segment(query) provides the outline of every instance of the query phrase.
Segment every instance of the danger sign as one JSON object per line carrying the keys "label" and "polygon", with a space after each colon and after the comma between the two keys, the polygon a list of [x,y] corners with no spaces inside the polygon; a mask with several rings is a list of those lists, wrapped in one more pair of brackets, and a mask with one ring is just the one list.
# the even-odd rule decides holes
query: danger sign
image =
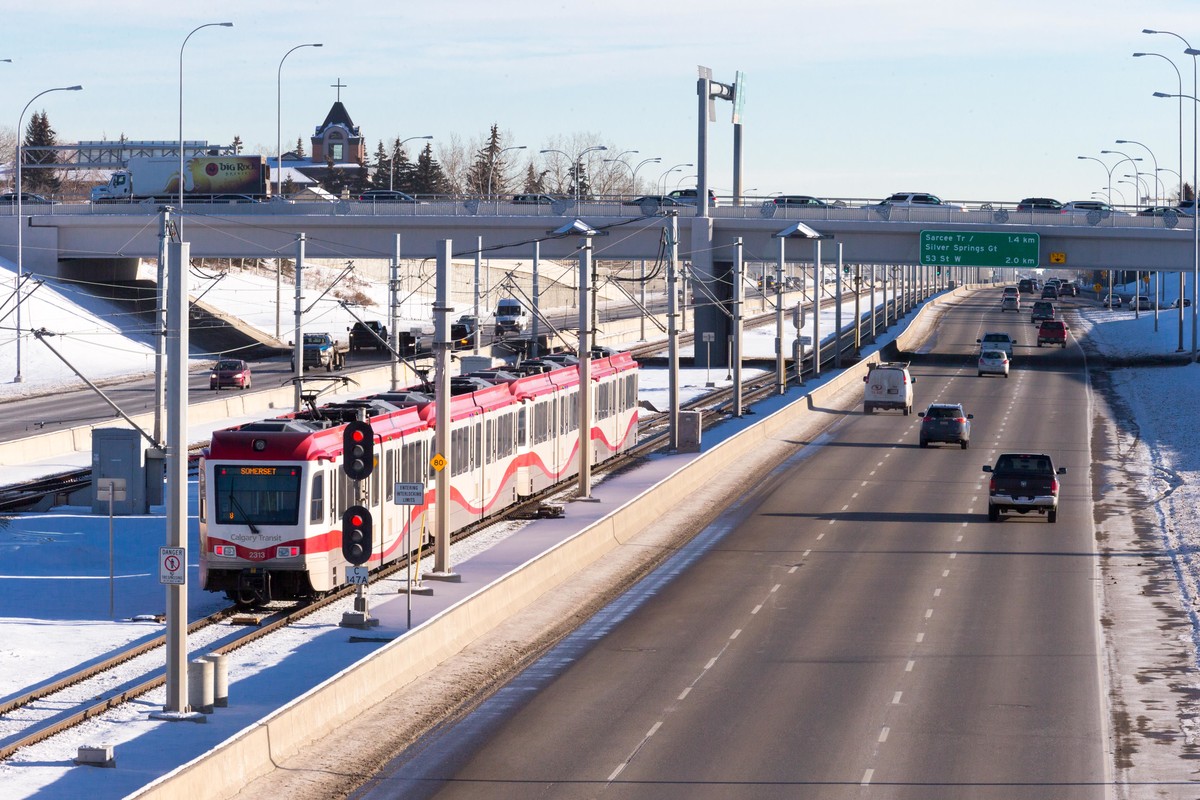
{"label": "danger sign", "polygon": [[159,547],[160,584],[169,585],[186,585],[186,548]]}

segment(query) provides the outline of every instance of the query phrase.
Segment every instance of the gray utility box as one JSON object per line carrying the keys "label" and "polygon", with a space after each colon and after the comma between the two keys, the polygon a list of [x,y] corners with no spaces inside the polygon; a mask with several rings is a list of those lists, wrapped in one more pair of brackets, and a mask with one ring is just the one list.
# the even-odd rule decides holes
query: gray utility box
{"label": "gray utility box", "polygon": [[689,453],[700,452],[702,440],[702,415],[700,411],[679,411],[678,444],[678,453]]}
{"label": "gray utility box", "polygon": [[[114,515],[146,514],[149,510],[146,487],[147,483],[142,435],[135,430],[110,428],[92,430],[92,473],[93,487],[101,478],[124,479],[126,488],[124,500],[112,500],[112,511]],[[92,510],[94,514],[109,514],[109,501],[98,499],[93,491]]]}

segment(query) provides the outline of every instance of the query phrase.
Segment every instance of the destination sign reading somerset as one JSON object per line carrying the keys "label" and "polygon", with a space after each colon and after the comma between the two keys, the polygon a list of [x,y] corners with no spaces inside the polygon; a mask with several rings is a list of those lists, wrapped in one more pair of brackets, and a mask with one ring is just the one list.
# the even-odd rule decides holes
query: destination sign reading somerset
{"label": "destination sign reading somerset", "polygon": [[920,231],[920,264],[933,265],[995,267],[1039,267],[1040,236],[1036,233],[968,232],[960,231]]}

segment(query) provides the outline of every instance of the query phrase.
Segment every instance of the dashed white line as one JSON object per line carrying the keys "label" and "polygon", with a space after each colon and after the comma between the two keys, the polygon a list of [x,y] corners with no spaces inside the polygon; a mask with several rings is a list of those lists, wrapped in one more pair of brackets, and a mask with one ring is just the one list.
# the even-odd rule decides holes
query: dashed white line
{"label": "dashed white line", "polygon": [[881,730],[878,738],[878,742],[882,743],[887,741],[890,730],[889,727],[885,726]]}
{"label": "dashed white line", "polygon": [[[810,555],[812,551],[810,550],[812,549],[806,549],[802,555],[802,557],[806,557]],[[794,572],[796,568],[794,567],[788,572]]]}
{"label": "dashed white line", "polygon": [[874,770],[869,768],[866,769],[860,784],[861,786],[865,786],[869,785],[872,779]]}
{"label": "dashed white line", "polygon": [[843,506],[841,510],[844,511],[848,510],[849,506],[848,504]]}
{"label": "dashed white line", "polygon": [[738,637],[742,631],[742,629],[736,629],[731,635],[729,638],[732,640],[738,638]]}
{"label": "dashed white line", "polygon": [[942,576],[943,577],[948,577],[950,572],[948,569],[943,571]]}
{"label": "dashed white line", "polygon": [[685,699],[690,693],[693,687],[686,687],[680,694],[676,699],[681,701]]}
{"label": "dashed white line", "polygon": [[923,642],[925,635],[923,632],[916,634],[916,642],[919,643]]}
{"label": "dashed white line", "polygon": [[942,588],[937,588],[934,593],[934,597],[940,597],[942,592]]}
{"label": "dashed white line", "polygon": [[949,556],[950,559],[954,559],[957,557],[957,553],[956,552],[952,552]]}
{"label": "dashed white line", "polygon": [[893,694],[892,704],[895,705],[901,704],[900,703],[903,692],[902,691],[898,691]]}
{"label": "dashed white line", "polygon": [[756,615],[761,610],[763,606],[762,604],[759,604],[754,607],[752,611],[752,615]]}
{"label": "dashed white line", "polygon": [[708,661],[703,669],[708,670],[712,668],[718,661],[718,657],[714,657]]}
{"label": "dashed white line", "polygon": [[925,615],[925,619],[930,619],[935,611],[931,608],[926,610]]}
{"label": "dashed white line", "polygon": [[776,592],[781,588],[781,584],[776,584],[771,588],[770,592],[772,593]]}
{"label": "dashed white line", "polygon": [[905,672],[912,672],[915,666],[915,661],[910,660],[906,663]]}

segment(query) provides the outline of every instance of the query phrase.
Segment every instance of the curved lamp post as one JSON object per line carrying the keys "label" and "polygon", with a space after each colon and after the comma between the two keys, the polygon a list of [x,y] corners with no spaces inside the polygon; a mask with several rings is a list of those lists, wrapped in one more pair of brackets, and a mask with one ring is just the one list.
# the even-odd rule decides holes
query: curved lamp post
{"label": "curved lamp post", "polygon": [[1183,201],[1183,99],[1182,95],[1183,91],[1182,79],[1180,71],[1173,61],[1166,56],[1158,53],[1135,52],[1132,57],[1142,57],[1151,56],[1161,58],[1171,65],[1177,76],[1179,97],[1178,110],[1179,127],[1178,144],[1178,158],[1179,168],[1177,174],[1179,186],[1178,200]]}
{"label": "curved lamp post", "polygon": [[184,50],[188,41],[194,33],[204,28],[217,26],[222,27],[233,27],[233,22],[223,22],[221,23],[208,23],[195,27],[185,38],[180,48],[179,65],[179,171],[178,178],[179,200],[179,211],[182,212],[184,193],[184,148],[183,125],[183,60]]}
{"label": "curved lamp post", "polygon": [[[323,43],[308,43],[295,46],[286,52],[280,61],[277,73],[277,169],[277,186],[276,195],[282,197],[282,160],[281,137],[281,75],[284,62],[291,53],[299,49],[309,47],[323,47]],[[278,340],[279,332],[277,328],[276,336]]]}
{"label": "curved lamp post", "polygon": [[684,167],[694,167],[694,163],[681,163],[683,164],[678,164],[672,167],[662,174],[661,178],[656,182],[656,186],[661,185],[662,188],[660,194],[666,194],[666,177],[673,172]]}
{"label": "curved lamp post", "polygon": [[25,106],[20,114],[17,130],[15,186],[17,226],[17,278],[15,298],[16,314],[16,372],[13,383],[23,383],[21,353],[21,291],[23,279],[23,230],[24,226],[22,216],[22,164],[23,160],[22,145],[22,137],[23,119],[30,106],[41,96],[55,91],[78,91],[84,88],[80,85],[66,87],[58,87],[45,90],[34,96]]}
{"label": "curved lamp post", "polygon": [[432,135],[417,136],[409,137],[400,141],[397,145],[390,161],[389,184],[389,191],[394,191],[395,160],[404,144],[410,141],[417,140],[431,140],[435,137]]}
{"label": "curved lamp post", "polygon": [[[1158,165],[1156,156],[1150,148],[1143,143],[1137,141],[1121,139],[1114,142],[1118,144],[1134,144],[1146,150],[1150,155],[1155,168],[1154,176],[1157,182]],[[1155,186],[1155,205],[1160,205],[1157,190],[1157,183]]]}
{"label": "curved lamp post", "polygon": [[[1180,97],[1192,100],[1194,104],[1194,131],[1193,135],[1194,145],[1193,181],[1192,188],[1193,198],[1191,202],[1190,215],[1192,219],[1193,235],[1193,268],[1191,294],[1191,326],[1192,330],[1190,359],[1196,362],[1198,346],[1197,338],[1198,330],[1197,305],[1200,300],[1200,293],[1197,288],[1200,283],[1200,217],[1197,216],[1200,205],[1200,199],[1196,195],[1196,153],[1195,104],[1200,103],[1194,95],[1181,94]],[[1155,91],[1154,97],[1174,97],[1175,95]],[[1186,52],[1192,55],[1195,62],[1195,55],[1200,55],[1200,51],[1193,51],[1190,47]],[[1181,195],[1180,206],[1184,202]]]}
{"label": "curved lamp post", "polygon": [[524,150],[528,147],[523,145],[521,146],[512,146],[503,148],[492,156],[489,162],[488,183],[488,190],[487,195],[490,200],[492,197],[492,180],[495,160],[506,152],[516,150]]}
{"label": "curved lamp post", "polygon": [[[1197,304],[1200,300],[1198,289],[1200,282],[1200,215],[1200,198],[1196,197],[1197,187],[1197,118],[1196,97],[1200,92],[1200,84],[1196,56],[1200,54],[1200,50],[1195,50],[1185,38],[1174,32],[1149,29],[1143,29],[1142,33],[1170,35],[1185,44],[1185,54],[1192,56],[1193,62],[1193,91],[1191,96],[1179,93],[1180,99],[1187,97],[1193,100],[1193,171],[1191,212],[1193,227],[1193,266],[1191,308],[1191,325],[1192,329],[1190,358],[1193,362],[1197,359],[1197,335],[1198,331]],[[1156,91],[1155,96],[1166,96]],[[1181,205],[1183,201],[1182,195],[1180,201]]]}
{"label": "curved lamp post", "polygon": [[[1117,166],[1125,161],[1135,162],[1142,161],[1143,159],[1139,157],[1135,158],[1130,156],[1122,151],[1102,150],[1100,154],[1114,154],[1122,156],[1123,160],[1116,163],[1113,167],[1114,171]],[[1140,170],[1138,170],[1136,162],[1133,165],[1135,171],[1140,181]]]}
{"label": "curved lamp post", "polygon": [[[607,151],[607,146],[601,145],[585,148],[576,156],[572,162],[572,173],[574,177],[574,185],[575,203],[577,207],[579,203],[579,190],[580,178],[579,173],[583,156],[590,152],[599,151]],[[563,155],[564,157],[571,158],[570,154],[558,149],[546,149],[539,151],[539,154],[557,153]]]}

